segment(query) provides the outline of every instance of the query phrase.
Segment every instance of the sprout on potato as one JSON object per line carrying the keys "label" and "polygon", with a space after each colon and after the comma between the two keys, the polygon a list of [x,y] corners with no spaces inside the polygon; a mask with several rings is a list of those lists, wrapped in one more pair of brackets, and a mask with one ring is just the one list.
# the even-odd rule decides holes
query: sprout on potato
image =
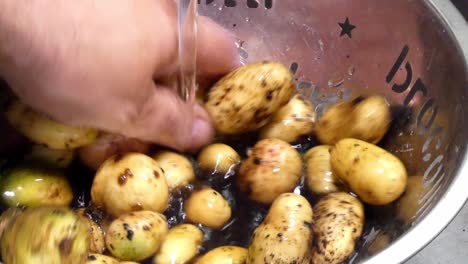
{"label": "sprout on potato", "polygon": [[122,214],[128,213],[133,211],[148,210],[162,213],[167,209],[169,197],[169,192],[165,176],[159,164],[153,158],[141,153],[128,153],[121,155],[116,155],[108,159],[100,168],[96,173],[91,189],[91,198],[94,205],[103,209],[110,214],[116,217]]}
{"label": "sprout on potato", "polygon": [[272,203],[280,194],[292,191],[299,183],[302,173],[302,159],[299,153],[287,142],[277,139],[263,139],[256,144],[250,152],[248,158],[242,162],[239,172],[237,176],[237,181],[240,191],[246,195],[250,199],[257,202],[267,204]]}

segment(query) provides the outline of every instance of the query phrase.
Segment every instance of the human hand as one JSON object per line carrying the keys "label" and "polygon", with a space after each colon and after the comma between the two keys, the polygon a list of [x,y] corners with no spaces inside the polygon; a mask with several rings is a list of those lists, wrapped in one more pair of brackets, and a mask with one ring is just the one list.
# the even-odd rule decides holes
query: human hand
{"label": "human hand", "polygon": [[[31,1],[2,3],[0,26],[4,29],[0,36],[0,73],[23,102],[57,120],[68,124],[90,127],[182,150],[195,148],[210,142],[214,133],[208,114],[198,105],[190,106],[181,101],[173,89],[164,85],[162,80],[177,71],[177,17],[175,1],[171,0],[118,0],[103,0],[99,1],[83,0],[79,1]],[[226,73],[238,65],[238,57],[234,43],[229,33],[206,18],[200,17],[198,28],[198,74],[205,79]],[[15,16],[19,11],[22,16]]]}

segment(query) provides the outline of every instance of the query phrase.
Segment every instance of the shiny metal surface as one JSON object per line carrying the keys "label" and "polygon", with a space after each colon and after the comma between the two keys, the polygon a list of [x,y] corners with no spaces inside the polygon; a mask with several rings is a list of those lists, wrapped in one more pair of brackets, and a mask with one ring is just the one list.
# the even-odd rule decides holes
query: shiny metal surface
{"label": "shiny metal surface", "polygon": [[[358,95],[376,93],[385,95],[397,111],[395,125],[382,144],[402,159],[411,175],[422,175],[430,191],[420,196],[419,209],[408,226],[396,221],[386,208],[375,208],[372,214],[380,220],[371,223],[359,244],[358,252],[349,263],[402,263],[434,239],[455,216],[467,199],[468,173],[467,157],[468,131],[468,69],[468,24],[448,0],[358,0],[298,1],[293,0],[271,1],[244,1],[202,0],[199,7],[200,13],[211,17],[237,34],[239,49],[245,63],[261,60],[275,60],[290,66],[297,78],[298,89],[314,103],[319,115],[329,104]],[[389,234],[393,242],[375,254],[367,254],[367,249],[381,233]]]}

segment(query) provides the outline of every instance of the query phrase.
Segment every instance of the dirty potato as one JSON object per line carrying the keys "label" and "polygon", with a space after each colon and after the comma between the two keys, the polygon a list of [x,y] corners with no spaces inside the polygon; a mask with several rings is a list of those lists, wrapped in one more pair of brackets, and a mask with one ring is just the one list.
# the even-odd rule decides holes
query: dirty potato
{"label": "dirty potato", "polygon": [[203,232],[197,227],[193,225],[189,224],[180,224],[170,229],[162,244],[158,253],[153,259],[153,264],[180,264],[189,263],[198,253],[201,245],[203,241]]}
{"label": "dirty potato", "polygon": [[309,264],[310,260],[312,240],[313,238],[312,228],[313,222],[313,211],[309,202],[303,196],[292,193],[286,193],[279,196],[273,203],[264,221],[255,229],[248,251],[248,264],[278,263],[286,263]]}
{"label": "dirty potato", "polygon": [[358,97],[350,101],[340,102],[329,107],[317,123],[315,132],[319,140],[322,144],[332,145],[342,139],[349,138],[359,139],[376,145],[382,139],[389,129],[391,122],[391,113],[389,105],[383,97],[379,96],[370,96],[368,97]]}
{"label": "dirty potato", "polygon": [[55,121],[48,117],[35,111],[18,100],[10,103],[6,110],[6,117],[11,126],[17,130],[27,138],[33,142],[38,144],[42,144],[52,149],[73,149],[90,144],[97,138],[98,132],[94,129],[72,126]]}
{"label": "dirty potato", "polygon": [[153,157],[158,163],[164,172],[169,189],[172,190],[176,188],[185,186],[191,182],[195,180],[195,173],[192,164],[189,159],[185,156],[171,151],[158,151]]}
{"label": "dirty potato", "polygon": [[120,264],[119,260],[116,259],[112,257],[100,254],[92,253],[93,254],[89,254],[85,263],[86,264]]}
{"label": "dirty potato", "polygon": [[264,139],[256,143],[250,152],[247,159],[242,162],[237,176],[237,183],[241,192],[242,192],[250,199],[260,203],[269,204],[273,202],[280,194],[292,191],[299,183],[302,173],[302,159],[299,153],[287,142],[277,139]]}
{"label": "dirty potato", "polygon": [[67,168],[72,162],[75,156],[75,150],[69,149],[62,150],[58,149],[51,149],[46,146],[42,145],[34,144],[26,155],[25,160],[29,162],[39,163],[46,166],[56,168]]}
{"label": "dirty potato", "polygon": [[69,206],[73,198],[73,193],[70,184],[63,171],[55,169],[50,169],[31,166],[20,166],[8,170],[1,180],[0,183],[0,191],[3,203],[11,207],[16,206],[26,206],[30,207],[49,206]]}
{"label": "dirty potato", "polygon": [[240,162],[240,157],[238,153],[234,149],[228,145],[221,143],[214,143],[203,148],[197,156],[197,160],[200,167],[203,171],[213,173],[211,174],[218,173],[224,175],[228,173],[232,169]]}
{"label": "dirty potato", "polygon": [[129,153],[122,155],[116,155],[108,159],[104,163],[96,173],[91,188],[91,199],[94,205],[101,208],[116,217],[122,214],[134,211],[147,210],[158,212],[164,212],[168,206],[169,192],[165,176],[161,168],[155,160],[145,154],[137,153]]}
{"label": "dirty potato", "polygon": [[247,65],[241,67],[228,74],[216,83],[211,89],[208,94],[205,107],[212,118],[216,129],[220,132],[226,134],[238,134],[253,131],[265,125],[270,119],[273,114],[281,107],[287,103],[296,91],[293,75],[288,68],[281,64],[272,62],[261,62]]}
{"label": "dirty potato", "polygon": [[364,208],[360,201],[348,193],[340,192],[329,194],[320,199],[318,203],[314,206],[314,230],[315,242],[311,263],[316,263],[339,264],[346,260],[353,252],[355,248],[355,240],[360,237],[362,233],[364,224]]}
{"label": "dirty potato", "polygon": [[426,194],[432,189],[432,185],[429,183],[425,184],[423,176],[414,176],[408,177],[407,186],[405,193],[399,199],[396,204],[397,212],[397,218],[405,224],[411,224],[411,223],[417,215],[418,209],[422,207],[427,199]]}
{"label": "dirty potato", "polygon": [[168,225],[165,216],[159,213],[148,211],[138,211],[122,215],[114,220],[109,227],[105,237],[106,247],[113,256],[121,260],[128,261],[141,261],[153,255],[157,252],[168,232]]}
{"label": "dirty potato", "polygon": [[112,156],[119,154],[132,153],[140,153],[147,154],[150,148],[150,144],[133,138],[128,138],[122,135],[117,134],[105,133],[101,133],[95,142],[83,147],[78,150],[78,155],[83,164],[89,168],[96,171],[99,167],[105,161]]}
{"label": "dirty potato", "polygon": [[369,204],[378,206],[390,204],[400,197],[405,190],[407,182],[407,171],[401,160],[389,152],[377,146],[361,140],[353,139],[342,139],[333,148],[331,152],[331,163],[332,169],[336,176],[350,188],[353,192],[357,194],[362,201]]}
{"label": "dirty potato", "polygon": [[311,148],[305,155],[304,158],[306,165],[306,169],[307,175],[306,182],[309,190],[316,194],[321,195],[329,193],[338,191],[341,189],[339,181],[334,174],[331,167],[330,154],[332,146],[326,145],[322,145]]}
{"label": "dirty potato", "polygon": [[297,94],[284,106],[275,113],[269,123],[260,129],[260,139],[271,138],[275,138],[280,139],[289,143],[293,143],[301,137],[312,133],[315,125],[315,111],[314,106],[301,95]]}
{"label": "dirty potato", "polygon": [[187,218],[191,223],[201,224],[209,228],[218,229],[222,227],[230,220],[232,212],[229,204],[225,198],[220,193],[209,187],[205,187],[192,193],[185,203],[184,208]]}
{"label": "dirty potato", "polygon": [[242,264],[247,263],[248,250],[245,248],[237,246],[220,246],[209,251],[198,259],[195,263],[196,264]]}
{"label": "dirty potato", "polygon": [[90,252],[92,253],[96,253],[100,254],[104,252],[105,248],[104,234],[100,226],[87,215],[84,208],[81,208],[76,210],[77,215],[81,218],[86,225],[87,225],[90,236]]}

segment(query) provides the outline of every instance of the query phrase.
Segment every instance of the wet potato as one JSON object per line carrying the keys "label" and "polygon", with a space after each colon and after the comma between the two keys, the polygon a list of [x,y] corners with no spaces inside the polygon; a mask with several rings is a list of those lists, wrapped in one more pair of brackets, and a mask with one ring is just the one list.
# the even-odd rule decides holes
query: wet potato
{"label": "wet potato", "polygon": [[248,251],[247,249],[242,247],[236,246],[221,246],[211,250],[205,254],[195,261],[195,264],[215,264],[213,263],[220,264],[243,264],[247,263]]}
{"label": "wet potato", "polygon": [[168,227],[167,220],[163,214],[150,211],[139,211],[122,215],[114,220],[108,228],[105,238],[106,246],[107,248],[113,256],[121,260],[130,261],[141,261],[150,257],[158,251],[168,232]]}
{"label": "wet potato", "polygon": [[312,230],[313,222],[313,210],[310,204],[303,196],[292,193],[286,193],[279,196],[273,203],[264,221],[255,230],[248,251],[248,259],[247,263],[252,264],[277,263],[286,263],[309,264],[310,260],[311,248],[313,236]]}
{"label": "wet potato", "polygon": [[341,192],[329,194],[320,199],[318,203],[313,207],[314,213],[314,249],[311,263],[318,264],[324,263],[331,264],[339,264],[346,260],[354,251],[356,239],[361,236],[364,224],[364,207],[358,199],[347,193]]}
{"label": "wet potato", "polygon": [[153,260],[153,264],[180,264],[189,263],[198,253],[201,245],[203,241],[203,232],[197,227],[193,225],[189,224],[182,224],[174,227],[169,230],[169,232],[165,238],[158,253],[156,255]]}
{"label": "wet potato", "polygon": [[307,186],[309,190],[316,194],[321,195],[341,190],[342,187],[340,182],[334,174],[332,168],[331,169],[330,153],[332,149],[332,146],[325,145],[321,145],[312,148],[305,154],[304,158],[306,165],[306,180]]}
{"label": "wet potato", "polygon": [[237,183],[241,192],[245,194],[250,199],[256,202],[267,204],[272,203],[280,194],[292,191],[299,183],[302,173],[302,159],[299,153],[287,142],[277,139],[263,139],[256,144],[251,151],[247,159],[242,162],[237,177]]}
{"label": "wet potato", "polygon": [[43,168],[33,166],[27,167],[18,166],[9,170],[0,181],[0,191],[3,203],[8,206],[12,207],[17,206],[39,207],[40,206],[69,206],[73,198],[73,193],[70,185],[62,170]]}
{"label": "wet potato", "polygon": [[80,217],[87,226],[88,230],[88,232],[90,235],[90,251],[91,253],[95,253],[102,254],[106,248],[104,238],[104,234],[100,226],[87,215],[84,208],[79,208],[81,209],[76,210],[77,215]]}
{"label": "wet potato", "polygon": [[35,111],[19,101],[13,101],[8,106],[5,114],[7,119],[12,126],[30,140],[38,144],[42,144],[52,149],[75,149],[92,143],[96,140],[98,133],[95,129],[85,128],[72,126],[55,121],[48,117]]}
{"label": "wet potato", "polygon": [[401,160],[389,152],[377,146],[361,140],[353,139],[342,139],[333,148],[331,152],[331,163],[332,169],[336,176],[350,188],[352,192],[356,193],[362,201],[371,205],[380,206],[387,205],[395,201],[402,195],[405,190],[407,182],[407,171]]}
{"label": "wet potato", "polygon": [[379,96],[369,96],[367,97],[358,97],[350,101],[340,102],[331,106],[326,110],[316,126],[316,135],[321,143],[327,145],[332,145],[345,138],[353,138],[362,140],[376,145],[384,136],[387,133],[391,123],[391,113],[389,105],[383,97]]}
{"label": "wet potato", "polygon": [[109,256],[100,254],[95,254],[89,254],[85,263],[86,264],[118,264],[120,263],[119,260]]}
{"label": "wet potato", "polygon": [[195,180],[195,173],[192,164],[189,159],[185,156],[175,152],[169,151],[158,151],[153,157],[162,169],[165,175],[169,190],[172,190],[179,187],[183,187]]}
{"label": "wet potato", "polygon": [[275,138],[280,139],[289,143],[293,143],[302,136],[309,135],[314,131],[315,123],[315,111],[314,106],[301,95],[297,94],[284,106],[277,111],[268,124],[260,129],[260,139],[271,138]]}
{"label": "wet potato", "polygon": [[39,163],[46,166],[54,168],[60,168],[64,169],[68,167],[72,162],[75,156],[75,150],[72,149],[64,150],[51,149],[46,146],[42,145],[34,144],[31,148],[25,159],[29,162]]}
{"label": "wet potato", "polygon": [[67,208],[61,207],[42,207],[38,208],[29,208],[15,217],[10,223],[4,232],[0,242],[1,254],[2,259],[5,264],[35,264],[39,263],[56,264],[68,263],[73,264],[81,264],[85,262],[89,251],[89,235],[86,226],[76,213]]}
{"label": "wet potato", "polygon": [[230,220],[232,212],[230,205],[224,197],[220,193],[209,187],[205,187],[200,190],[193,192],[187,200],[184,207],[185,212],[188,220],[192,222],[192,223],[201,224],[209,228],[218,229],[222,227]]}
{"label": "wet potato", "polygon": [[158,212],[164,212],[168,206],[169,192],[165,176],[159,164],[153,159],[145,154],[137,153],[128,153],[121,155],[116,155],[108,159],[100,168],[96,173],[91,189],[91,198],[94,205],[103,209],[112,215],[116,217],[120,215],[134,211],[147,210]]}
{"label": "wet potato", "polygon": [[201,169],[206,172],[210,172],[212,174],[218,173],[224,175],[234,168],[235,166],[239,164],[241,158],[237,152],[233,148],[228,145],[220,143],[214,143],[203,148],[199,153],[197,157],[197,161]]}
{"label": "wet potato", "polygon": [[222,78],[212,87],[208,93],[207,100],[205,107],[212,118],[217,131],[224,134],[237,134],[244,133],[256,130],[265,125],[271,118],[274,113],[281,107],[287,103],[296,91],[293,75],[288,68],[281,64],[272,62],[261,62],[259,63],[254,63],[243,66],[233,71]]}

